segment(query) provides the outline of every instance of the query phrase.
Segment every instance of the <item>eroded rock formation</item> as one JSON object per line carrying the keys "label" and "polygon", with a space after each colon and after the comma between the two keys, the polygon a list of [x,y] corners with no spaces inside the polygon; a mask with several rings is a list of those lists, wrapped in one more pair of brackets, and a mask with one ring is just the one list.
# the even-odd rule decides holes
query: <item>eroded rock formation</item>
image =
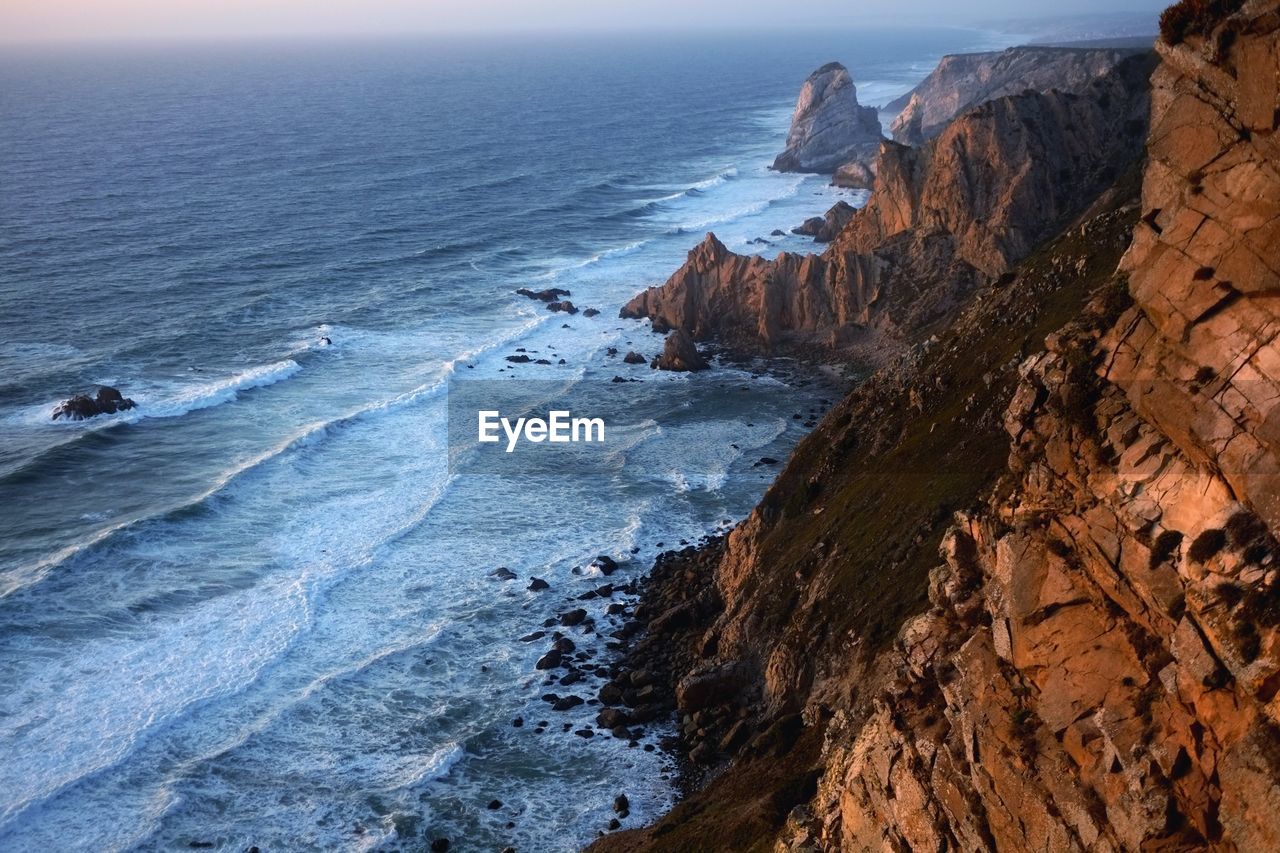
{"label": "eroded rock formation", "polygon": [[947,315],[978,282],[996,277],[1079,214],[1132,165],[1141,152],[1146,130],[1148,56],[1138,56],[1124,62],[1080,94],[1032,92],[993,100],[958,119],[920,150],[882,141],[877,166],[877,186],[866,206],[854,215],[821,256],[782,253],[774,260],[732,254],[712,235],[690,253],[687,263],[665,284],[642,293],[624,307],[623,317],[649,317],[658,329],[680,328],[699,340],[715,336],[737,345],[771,348],[790,345],[845,346],[869,325],[893,335]]}
{"label": "eroded rock formation", "polygon": [[[681,724],[696,763],[722,767],[713,780],[655,827],[601,841],[604,850],[694,849],[719,843],[773,850],[1280,850],[1280,534],[1280,172],[1276,133],[1280,120],[1280,14],[1274,1],[1253,0],[1175,45],[1161,45],[1140,205],[1123,202],[1068,230],[1015,269],[1012,280],[983,287],[944,333],[862,385],[801,446],[761,504],[704,567],[688,558],[678,584],[697,593],[696,615],[666,635],[676,685],[733,673],[721,700],[686,701]],[[1118,241],[1129,247],[1117,274]]]}
{"label": "eroded rock formation", "polygon": [[818,69],[803,84],[793,116],[785,150],[775,159],[774,168],[780,171],[797,172],[833,173],[842,165],[858,159],[873,159],[882,134],[877,109],[858,104],[856,87],[847,69],[834,61]]}
{"label": "eroded rock formation", "polygon": [[1134,50],[1020,46],[997,52],[950,55],[943,57],[936,69],[912,91],[887,105],[886,110],[897,114],[890,127],[894,139],[903,144],[917,146],[941,132],[953,119],[975,106],[987,101],[1032,90],[1044,93],[1049,91],[1080,92],[1096,79],[1107,73]]}

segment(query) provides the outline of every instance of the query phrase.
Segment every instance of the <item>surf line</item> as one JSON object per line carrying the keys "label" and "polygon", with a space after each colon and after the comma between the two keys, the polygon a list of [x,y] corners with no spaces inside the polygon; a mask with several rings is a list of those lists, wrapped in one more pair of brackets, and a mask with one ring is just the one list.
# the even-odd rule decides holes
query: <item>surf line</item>
{"label": "surf line", "polygon": [[574,418],[568,410],[553,410],[548,413],[548,418],[532,417],[519,417],[514,423],[496,410],[479,410],[478,415],[478,442],[483,443],[501,443],[500,428],[507,438],[506,452],[511,454],[522,439],[532,443],[604,443],[606,423],[602,418]]}

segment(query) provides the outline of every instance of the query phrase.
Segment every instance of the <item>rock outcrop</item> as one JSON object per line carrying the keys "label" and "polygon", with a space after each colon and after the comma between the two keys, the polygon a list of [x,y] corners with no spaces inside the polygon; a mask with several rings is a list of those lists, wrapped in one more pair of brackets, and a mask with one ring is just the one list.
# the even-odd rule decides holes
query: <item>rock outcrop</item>
{"label": "rock outcrop", "polygon": [[850,189],[862,189],[869,190],[874,187],[875,177],[875,164],[874,160],[867,161],[857,160],[843,165],[836,170],[832,180],[834,186]]}
{"label": "rock outcrop", "polygon": [[1152,61],[1145,55],[1127,59],[1080,94],[1032,92],[998,99],[964,115],[923,148],[916,149],[885,141],[880,144],[876,190],[821,256],[782,253],[774,260],[732,254],[712,235],[690,253],[687,263],[665,284],[642,293],[623,308],[623,317],[649,317],[659,330],[680,328],[699,341],[716,336],[736,346],[770,349],[791,346],[838,348],[858,339],[867,326],[894,335],[944,317],[979,282],[995,278],[1078,215],[1135,162],[1142,152],[1148,107],[1147,81]]}
{"label": "rock outcrop", "polygon": [[834,173],[839,167],[855,160],[873,158],[882,134],[877,109],[858,104],[856,87],[846,68],[839,63],[833,62],[818,68],[803,84],[792,119],[786,147],[773,164],[778,171],[795,172]]}
{"label": "rock outcrop", "polygon": [[711,366],[701,354],[693,340],[684,332],[678,329],[667,336],[662,353],[653,360],[651,367],[657,369],[676,372],[693,372],[707,369]]}
{"label": "rock outcrop", "polygon": [[840,201],[826,212],[824,216],[811,218],[792,230],[794,234],[813,237],[815,242],[822,243],[828,243],[834,240],[852,218],[856,210],[846,202]]}
{"label": "rock outcrop", "polygon": [[82,420],[105,414],[112,414],[136,408],[136,403],[131,399],[125,398],[118,389],[107,386],[101,386],[94,396],[78,394],[57,405],[52,414],[52,419]]}
{"label": "rock outcrop", "polygon": [[984,102],[1030,90],[1046,93],[1051,91],[1080,92],[1096,79],[1108,73],[1123,59],[1137,51],[1114,48],[1065,48],[1041,46],[1020,46],[997,52],[950,55],[943,57],[936,69],[912,91],[887,105],[886,110],[897,114],[890,127],[893,138],[900,143],[917,146],[941,132],[955,117]]}
{"label": "rock outcrop", "polygon": [[1039,249],[1007,279],[980,290],[946,332],[857,388],[800,447],[761,505],[727,539],[707,570],[689,558],[679,584],[698,591],[703,622],[683,625],[675,680],[750,672],[736,694],[689,716],[684,735],[709,746],[699,760],[720,767],[713,780],[655,828],[601,841],[603,850],[693,849],[720,844],[776,850],[1280,850],[1280,606],[1280,208],[1280,16],[1274,1],[1251,0],[1159,48],[1147,162],[1138,206],[1123,199]]}

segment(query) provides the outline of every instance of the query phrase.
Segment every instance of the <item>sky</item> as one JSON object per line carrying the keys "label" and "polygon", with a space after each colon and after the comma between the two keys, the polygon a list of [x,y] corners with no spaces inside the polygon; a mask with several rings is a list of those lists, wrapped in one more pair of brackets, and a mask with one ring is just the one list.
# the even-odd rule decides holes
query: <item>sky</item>
{"label": "sky", "polygon": [[810,0],[796,6],[774,0],[0,0],[0,41],[25,42],[133,39],[167,39],[530,31],[675,30],[803,28],[900,23],[965,24],[1044,15],[1091,14],[1122,10],[1154,13],[1165,5],[1165,0],[1028,0]]}

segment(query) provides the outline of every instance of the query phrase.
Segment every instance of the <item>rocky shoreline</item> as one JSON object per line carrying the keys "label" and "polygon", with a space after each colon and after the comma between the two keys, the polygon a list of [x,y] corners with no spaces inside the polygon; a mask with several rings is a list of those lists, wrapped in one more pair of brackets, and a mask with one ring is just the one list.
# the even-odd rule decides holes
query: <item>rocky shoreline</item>
{"label": "rocky shoreline", "polygon": [[[1079,182],[1069,148],[1048,146],[1030,159],[1050,189],[1075,181],[1057,213],[1034,221],[1035,236],[990,228],[993,218],[1015,227],[1026,219],[1015,194],[989,192],[1015,157],[981,159],[981,151],[1007,150],[988,129],[1016,127],[1009,139],[1043,141],[1048,118],[1079,131],[1097,105],[1112,113],[1076,141],[1122,154],[1135,127],[1116,94],[1147,110],[1143,55],[1120,61],[1129,83],[1092,81],[1078,94],[1005,96],[956,119],[938,135],[957,174],[993,167],[986,180],[949,195],[919,174],[939,168],[937,141],[918,151],[884,145],[872,204],[852,217],[821,260],[782,257],[774,263],[735,257],[709,239],[668,284],[640,296],[629,309],[705,339],[745,337],[772,349],[796,331],[831,331],[830,314],[794,308],[834,303],[870,279],[854,258],[912,269],[920,281],[880,277],[863,320],[888,307],[901,347],[822,419],[748,518],[726,535],[661,556],[641,583],[609,699],[636,697],[676,713],[683,800],[656,824],[603,836],[592,851],[704,850],[821,851],[874,849],[1257,850],[1280,848],[1272,815],[1280,795],[1280,507],[1276,497],[1280,247],[1280,126],[1280,13],[1270,1],[1180,4],[1168,11],[1140,147]],[[934,314],[892,313],[894,301],[932,288],[950,293]],[[941,227],[974,274],[959,292],[955,267],[930,254]],[[859,254],[867,235],[886,240]]]}

